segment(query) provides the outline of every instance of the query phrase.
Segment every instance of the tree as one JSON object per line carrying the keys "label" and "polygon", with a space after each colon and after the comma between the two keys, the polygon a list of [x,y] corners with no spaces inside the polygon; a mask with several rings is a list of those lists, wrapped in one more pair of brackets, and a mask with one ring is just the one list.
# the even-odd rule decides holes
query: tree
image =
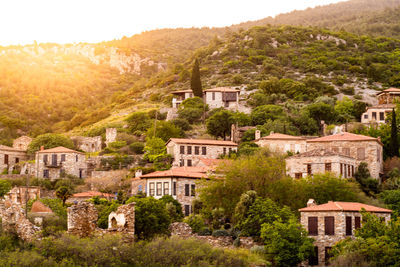
{"label": "tree", "polygon": [[128,125],[130,132],[135,133],[133,132],[139,131],[143,132],[147,130],[151,125],[151,121],[149,116],[147,112],[134,112],[128,116],[126,120],[128,123]]}
{"label": "tree", "polygon": [[159,200],[162,201],[165,205],[172,222],[181,221],[184,216],[183,214],[182,207],[181,203],[175,199],[170,195],[165,195]]}
{"label": "tree", "polygon": [[349,121],[353,118],[354,118],[354,104],[352,100],[347,97],[343,97],[343,99],[337,102],[335,106],[335,110],[340,118],[345,122],[347,123]]}
{"label": "tree", "polygon": [[356,180],[360,185],[362,190],[368,195],[373,196],[378,192],[378,181],[370,176],[370,173],[368,168],[368,164],[365,162],[361,162],[358,167],[354,175],[354,176]]}
{"label": "tree", "polygon": [[146,136],[149,138],[155,137],[160,138],[164,141],[166,142],[167,141],[171,138],[176,138],[183,137],[183,131],[172,123],[168,121],[157,121],[156,124],[151,127],[147,130]]}
{"label": "tree", "polygon": [[65,206],[65,203],[66,201],[72,194],[70,190],[67,186],[62,186],[58,188],[55,193],[56,193],[57,198],[61,199],[63,203],[63,206]]}
{"label": "tree", "polygon": [[54,148],[55,147],[62,146],[71,149],[75,149],[74,144],[71,139],[65,136],[58,134],[51,133],[47,133],[47,134],[40,135],[33,139],[28,148],[28,153],[32,154],[39,150],[42,146],[46,149]]}
{"label": "tree", "polygon": [[390,138],[390,143],[389,148],[388,155],[392,157],[399,157],[399,148],[398,135],[397,130],[398,132],[396,118],[396,113],[394,109],[393,108],[392,112],[391,135]]}
{"label": "tree", "polygon": [[293,215],[288,221],[284,221],[281,219],[276,220],[271,223],[266,223],[262,225],[261,232],[261,237],[265,245],[267,259],[271,261],[276,266],[297,266],[303,261],[309,258],[314,252],[314,247],[313,245],[314,239],[307,236],[307,231],[299,224]]}
{"label": "tree", "polygon": [[185,119],[191,124],[200,121],[203,115],[208,109],[207,105],[205,105],[202,99],[198,97],[193,97],[195,98],[189,98],[183,101],[181,105],[179,106],[178,113],[179,118],[184,119]]}
{"label": "tree", "polygon": [[191,88],[193,92],[194,96],[202,98],[203,96],[202,88],[200,71],[199,67],[199,63],[198,59],[196,59],[193,66],[191,80]]}
{"label": "tree", "polygon": [[207,119],[206,125],[207,129],[207,133],[208,133],[216,137],[216,138],[221,137],[225,140],[227,135],[230,135],[232,125],[234,122],[234,118],[232,112],[225,110],[221,110],[216,112],[213,115]]}
{"label": "tree", "polygon": [[125,202],[128,204],[134,202],[136,203],[135,208],[135,233],[139,239],[149,239],[159,234],[165,234],[168,232],[168,228],[171,222],[171,219],[168,214],[164,202],[156,199],[152,197],[148,197],[142,198],[132,197]]}
{"label": "tree", "polygon": [[9,181],[5,180],[0,180],[0,197],[2,197],[6,194],[11,190],[11,183]]}
{"label": "tree", "polygon": [[256,108],[252,111],[250,116],[252,121],[253,126],[254,125],[262,125],[268,120],[276,120],[276,119],[284,117],[284,112],[282,107],[277,105],[264,105]]}

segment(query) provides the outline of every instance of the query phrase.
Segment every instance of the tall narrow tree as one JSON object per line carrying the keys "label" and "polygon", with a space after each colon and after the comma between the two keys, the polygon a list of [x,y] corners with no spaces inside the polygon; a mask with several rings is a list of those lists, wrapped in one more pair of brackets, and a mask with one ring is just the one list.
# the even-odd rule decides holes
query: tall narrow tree
{"label": "tall narrow tree", "polygon": [[393,108],[392,115],[391,134],[389,150],[389,155],[392,157],[396,156],[399,157],[399,147],[397,130],[396,115],[395,111]]}
{"label": "tall narrow tree", "polygon": [[194,96],[196,96],[202,98],[203,96],[201,80],[200,74],[199,65],[198,59],[196,59],[194,63],[192,72],[191,81],[191,88],[193,92]]}

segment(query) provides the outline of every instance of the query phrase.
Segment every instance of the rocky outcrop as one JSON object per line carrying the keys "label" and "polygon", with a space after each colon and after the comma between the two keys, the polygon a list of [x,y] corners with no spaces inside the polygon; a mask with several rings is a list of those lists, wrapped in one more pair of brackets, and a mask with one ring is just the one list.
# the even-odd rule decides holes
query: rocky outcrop
{"label": "rocky outcrop", "polygon": [[25,216],[23,208],[18,204],[12,202],[8,200],[0,200],[0,217],[2,220],[2,228],[4,232],[15,233],[20,238],[24,241],[28,242],[32,241],[38,237],[39,235],[40,228],[32,224]]}

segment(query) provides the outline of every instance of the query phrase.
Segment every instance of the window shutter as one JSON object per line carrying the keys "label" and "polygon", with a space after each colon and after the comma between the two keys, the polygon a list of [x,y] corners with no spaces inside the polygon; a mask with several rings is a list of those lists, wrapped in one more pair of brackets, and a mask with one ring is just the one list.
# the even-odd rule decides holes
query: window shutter
{"label": "window shutter", "polygon": [[188,205],[184,205],[185,212],[185,216],[189,216],[190,214],[190,206]]}
{"label": "window shutter", "polygon": [[347,236],[351,236],[352,234],[352,217],[350,216],[346,216],[346,234]]}
{"label": "window shutter", "polygon": [[318,246],[314,246],[314,255],[311,256],[308,260],[308,264],[311,266],[315,266],[319,264],[319,261]]}
{"label": "window shutter", "polygon": [[333,216],[329,216],[324,218],[325,224],[325,235],[334,235],[334,218]]}
{"label": "window shutter", "polygon": [[318,235],[318,217],[308,217],[308,229],[309,235],[315,236]]}
{"label": "window shutter", "polygon": [[195,196],[195,186],[193,183],[191,186],[191,196]]}
{"label": "window shutter", "polygon": [[185,184],[185,196],[189,196],[190,195],[189,190],[190,192],[189,184]]}

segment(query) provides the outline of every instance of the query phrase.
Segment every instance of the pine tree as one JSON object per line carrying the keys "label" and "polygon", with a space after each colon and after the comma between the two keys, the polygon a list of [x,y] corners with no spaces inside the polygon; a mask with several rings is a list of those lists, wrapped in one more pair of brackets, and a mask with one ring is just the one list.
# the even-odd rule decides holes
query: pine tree
{"label": "pine tree", "polygon": [[392,157],[396,156],[399,157],[399,147],[397,131],[396,114],[394,109],[393,108],[392,115],[391,134],[389,150],[389,155]]}
{"label": "pine tree", "polygon": [[194,96],[196,96],[202,98],[203,98],[202,86],[201,81],[198,58],[196,59],[194,63],[192,72],[191,81],[191,88],[193,92]]}

